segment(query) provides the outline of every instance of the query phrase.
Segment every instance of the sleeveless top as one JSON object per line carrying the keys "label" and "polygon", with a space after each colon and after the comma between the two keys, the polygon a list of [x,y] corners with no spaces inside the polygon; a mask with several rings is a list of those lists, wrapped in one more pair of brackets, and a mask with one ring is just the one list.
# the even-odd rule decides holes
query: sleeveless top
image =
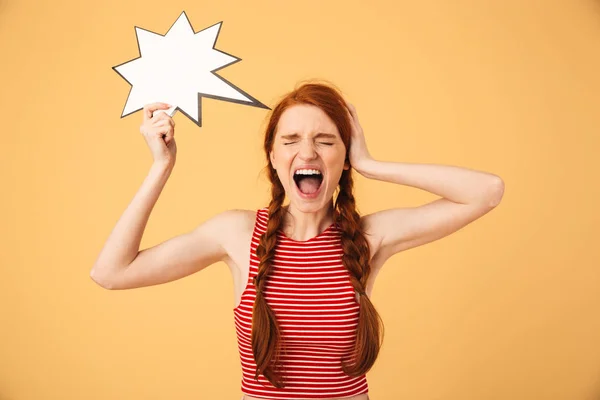
{"label": "sleeveless top", "polygon": [[256,251],[261,235],[266,231],[268,216],[268,207],[257,210],[250,251],[249,277],[239,305],[233,310],[242,370],[241,391],[250,396],[272,399],[319,399],[337,397],[349,397],[369,392],[366,376],[350,377],[341,370],[341,358],[348,362],[354,348],[360,307],[347,270],[341,259],[343,252],[338,224],[334,223],[321,233],[307,241],[295,241],[287,237],[281,229],[277,233],[277,245],[271,273],[266,283],[264,292],[267,302],[274,311],[281,329],[282,352],[280,362],[284,371],[283,376],[286,387],[275,388],[262,374],[255,380],[256,364],[253,356],[251,343],[252,313],[256,295],[253,279],[257,274],[259,262]]}

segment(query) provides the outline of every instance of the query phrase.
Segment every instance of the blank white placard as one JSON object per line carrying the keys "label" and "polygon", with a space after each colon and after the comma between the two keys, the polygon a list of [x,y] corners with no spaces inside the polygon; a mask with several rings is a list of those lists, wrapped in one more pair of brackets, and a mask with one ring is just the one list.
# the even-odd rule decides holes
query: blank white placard
{"label": "blank white placard", "polygon": [[140,110],[148,103],[161,102],[173,105],[167,112],[171,117],[178,109],[199,126],[201,126],[201,98],[205,97],[268,109],[268,107],[215,73],[217,70],[242,60],[214,48],[222,23],[221,22],[195,33],[184,11],[164,36],[135,26],[140,57],[113,67],[114,70],[130,84],[131,87],[121,118]]}

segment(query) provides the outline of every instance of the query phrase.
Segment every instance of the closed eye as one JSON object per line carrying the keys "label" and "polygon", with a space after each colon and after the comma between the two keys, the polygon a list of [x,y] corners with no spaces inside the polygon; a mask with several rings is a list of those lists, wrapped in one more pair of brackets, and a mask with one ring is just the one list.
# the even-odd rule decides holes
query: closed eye
{"label": "closed eye", "polygon": [[[320,144],[322,144],[330,146],[334,144],[335,143],[320,142]],[[297,142],[287,142],[289,143],[284,143],[284,145],[287,145],[292,144]]]}

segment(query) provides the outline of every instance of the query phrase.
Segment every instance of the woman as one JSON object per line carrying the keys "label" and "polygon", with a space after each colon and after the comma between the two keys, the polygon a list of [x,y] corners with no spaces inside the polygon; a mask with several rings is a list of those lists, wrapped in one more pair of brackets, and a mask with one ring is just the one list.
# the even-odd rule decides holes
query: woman
{"label": "woman", "polygon": [[[187,276],[219,261],[227,263],[233,275],[236,304],[234,314],[243,374],[241,389],[245,400],[272,399],[321,399],[368,400],[368,388],[365,375],[377,358],[383,336],[383,325],[370,299],[375,278],[386,260],[397,253],[444,237],[482,216],[499,204],[503,194],[503,183],[499,176],[451,166],[384,162],[373,159],[369,153],[356,111],[330,84],[307,83],[287,94],[272,111],[266,131],[264,145],[272,195],[269,206],[258,210],[231,210],[223,212],[206,221],[192,231],[140,252],[139,245],[150,213],[174,166],[176,155],[173,120],[165,113],[155,111],[169,108],[169,104],[157,103],[146,106],[141,130],[153,154],[154,163],[147,178],[109,237],[91,272],[93,280],[107,289],[125,289],[160,284]],[[365,177],[420,188],[443,197],[419,207],[390,209],[363,216],[357,214],[353,192],[352,168]],[[283,205],[286,196],[290,204]]]}

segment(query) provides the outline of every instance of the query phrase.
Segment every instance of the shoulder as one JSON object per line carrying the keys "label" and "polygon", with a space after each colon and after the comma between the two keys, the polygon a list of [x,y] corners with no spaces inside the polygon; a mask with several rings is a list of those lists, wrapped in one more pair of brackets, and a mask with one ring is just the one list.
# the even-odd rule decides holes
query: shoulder
{"label": "shoulder", "polygon": [[253,229],[257,214],[257,210],[237,209],[229,209],[218,214],[214,217],[218,222],[219,227],[222,229],[223,233],[230,235],[235,232],[245,231]]}
{"label": "shoulder", "polygon": [[257,211],[242,209],[231,209],[220,212],[203,223],[196,229],[202,236],[205,240],[211,240],[219,245],[226,250],[228,254],[234,251],[244,244],[252,234],[255,222]]}

